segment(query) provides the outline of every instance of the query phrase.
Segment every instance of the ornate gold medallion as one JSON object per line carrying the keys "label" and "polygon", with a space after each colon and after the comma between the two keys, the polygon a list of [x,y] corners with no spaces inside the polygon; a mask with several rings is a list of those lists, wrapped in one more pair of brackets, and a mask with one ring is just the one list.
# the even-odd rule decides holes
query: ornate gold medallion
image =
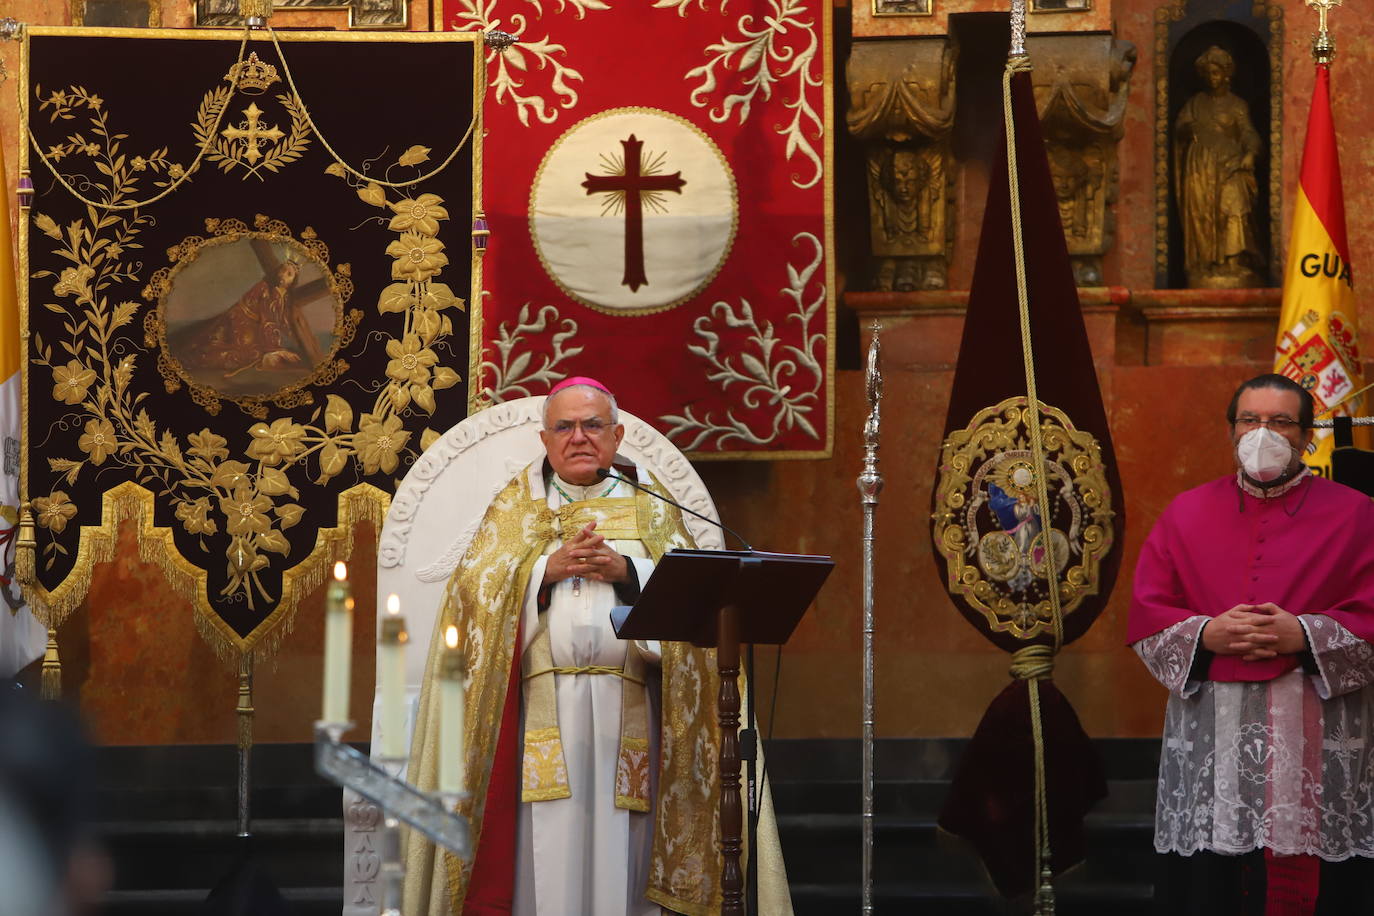
{"label": "ornate gold medallion", "polygon": [[985,617],[991,632],[1009,632],[1019,639],[1031,639],[1052,627],[1047,575],[1048,559],[1054,562],[1062,612],[1067,616],[1084,598],[1099,591],[1099,566],[1113,544],[1112,500],[1098,441],[1088,432],[1077,430],[1060,409],[1040,404],[1044,461],[1042,467],[1049,499],[1049,533],[1043,531],[1037,493],[1037,469],[1031,453],[1026,397],[1014,397],[978,412],[966,428],[951,433],[943,445],[933,514],[935,541],[946,562],[949,590]]}
{"label": "ornate gold medallion", "polygon": [[283,222],[259,215],[252,230],[241,220],[206,220],[210,237],[191,236],[169,251],[174,266],[155,271],[143,294],[158,307],[145,316],[145,345],[157,348],[159,370],[169,393],[186,385],[196,403],[217,415],[221,400],[231,400],[252,416],[265,418],[269,402],[288,409],[312,401],[308,386],[332,383],[348,365],[336,355],[353,338],[362,313],[343,308],[353,290],[347,264],[331,270],[328,247],[307,228],[297,240]]}

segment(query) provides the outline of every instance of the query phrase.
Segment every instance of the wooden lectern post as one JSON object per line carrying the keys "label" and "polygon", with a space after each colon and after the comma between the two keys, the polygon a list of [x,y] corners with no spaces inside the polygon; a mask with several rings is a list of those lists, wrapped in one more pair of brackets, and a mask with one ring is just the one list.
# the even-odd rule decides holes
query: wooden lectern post
{"label": "wooden lectern post", "polygon": [[618,609],[612,615],[612,624],[619,638],[682,641],[717,650],[718,692],[718,719],[722,734],[719,760],[721,789],[719,819],[723,862],[721,876],[722,916],[744,916],[741,858],[743,827],[740,768],[739,726],[741,705],[739,685],[741,643],[784,644],[834,566],[830,557],[739,551],[673,550],[663,556],[632,610]]}

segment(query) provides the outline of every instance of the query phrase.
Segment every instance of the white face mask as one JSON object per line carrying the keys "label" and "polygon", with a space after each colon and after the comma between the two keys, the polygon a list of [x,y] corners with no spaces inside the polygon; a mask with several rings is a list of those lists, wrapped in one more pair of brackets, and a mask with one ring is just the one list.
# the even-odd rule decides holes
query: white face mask
{"label": "white face mask", "polygon": [[1253,480],[1263,483],[1271,481],[1281,476],[1288,468],[1293,459],[1294,449],[1287,439],[1266,427],[1259,427],[1244,434],[1236,445],[1236,453],[1238,461],[1245,474]]}

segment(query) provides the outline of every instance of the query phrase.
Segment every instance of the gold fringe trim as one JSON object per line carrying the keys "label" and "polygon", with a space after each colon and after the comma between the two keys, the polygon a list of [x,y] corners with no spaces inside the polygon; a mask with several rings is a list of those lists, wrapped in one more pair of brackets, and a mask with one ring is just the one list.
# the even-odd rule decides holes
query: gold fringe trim
{"label": "gold fringe trim", "polygon": [[314,549],[303,560],[283,573],[281,595],[273,612],[246,637],[240,637],[218,614],[208,599],[206,572],[182,556],[176,547],[172,528],[154,525],[154,493],[134,482],[128,480],[103,493],[100,526],[81,526],[77,556],[70,574],[52,591],[37,583],[23,588],[25,599],[37,607],[47,607],[46,623],[55,628],[65,621],[89,595],[95,565],[115,560],[119,525],[127,519],[136,521],[140,561],[160,569],[166,582],[177,595],[192,604],[196,630],[223,662],[233,663],[250,651],[262,660],[273,656],[292,629],[300,600],[322,584],[336,561],[350,559],[354,544],[353,528],[360,522],[372,522],[378,535],[390,502],[390,496],[375,486],[361,483],[339,494],[337,504],[338,525],[318,530]]}

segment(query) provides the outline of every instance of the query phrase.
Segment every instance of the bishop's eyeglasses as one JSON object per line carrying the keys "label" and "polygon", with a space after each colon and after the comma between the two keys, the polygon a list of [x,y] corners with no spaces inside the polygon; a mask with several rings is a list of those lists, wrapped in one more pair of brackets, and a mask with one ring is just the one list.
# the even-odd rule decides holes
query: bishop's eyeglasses
{"label": "bishop's eyeglasses", "polygon": [[550,433],[559,438],[570,436],[574,430],[580,428],[584,435],[590,438],[599,437],[609,429],[611,425],[607,420],[597,417],[580,420],[560,420],[547,428]]}
{"label": "bishop's eyeglasses", "polygon": [[1262,418],[1252,414],[1239,414],[1233,421],[1235,428],[1248,432],[1262,426],[1266,427],[1282,435],[1294,431],[1300,427],[1300,422],[1290,417],[1281,415],[1267,418]]}

